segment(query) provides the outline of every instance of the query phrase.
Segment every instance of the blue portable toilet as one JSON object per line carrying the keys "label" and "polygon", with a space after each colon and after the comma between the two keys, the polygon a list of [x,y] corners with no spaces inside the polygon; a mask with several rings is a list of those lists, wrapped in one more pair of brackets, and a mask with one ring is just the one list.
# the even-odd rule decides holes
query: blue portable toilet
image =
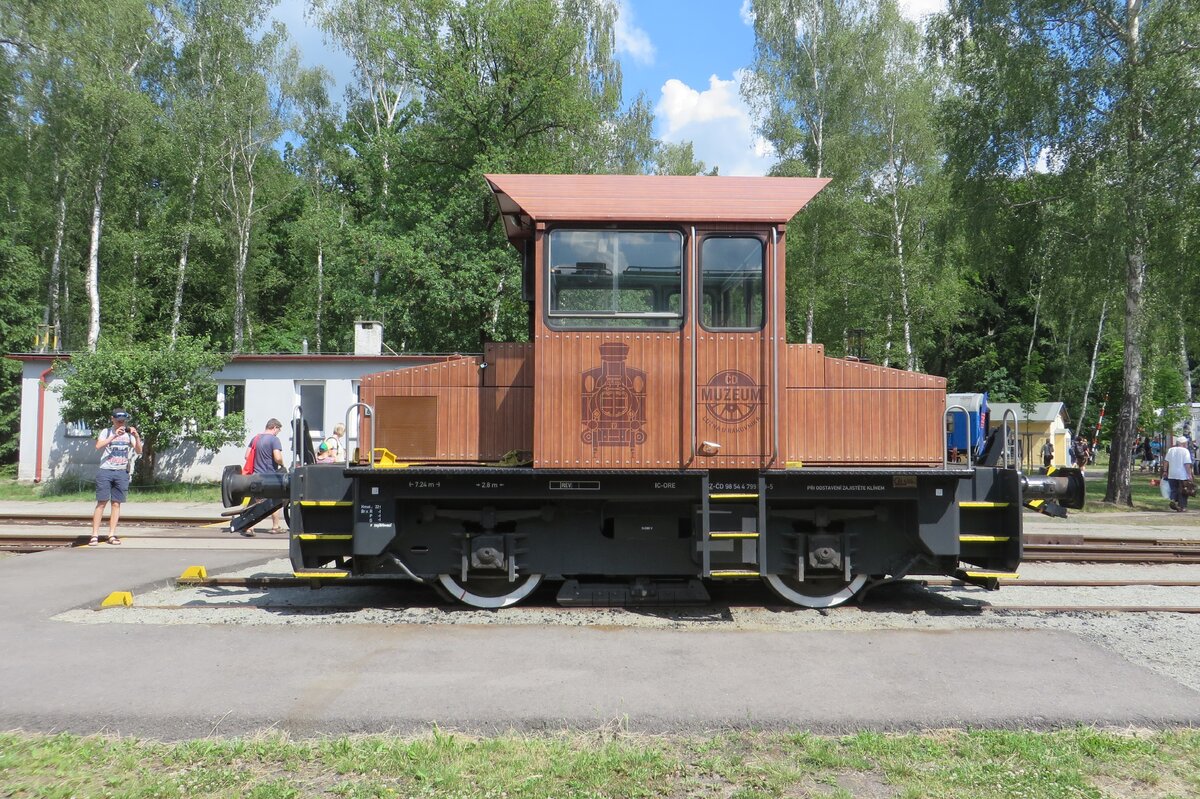
{"label": "blue portable toilet", "polygon": [[947,448],[964,454],[970,446],[977,458],[984,450],[988,415],[987,392],[981,393],[957,393],[947,394],[946,400],[947,410]]}

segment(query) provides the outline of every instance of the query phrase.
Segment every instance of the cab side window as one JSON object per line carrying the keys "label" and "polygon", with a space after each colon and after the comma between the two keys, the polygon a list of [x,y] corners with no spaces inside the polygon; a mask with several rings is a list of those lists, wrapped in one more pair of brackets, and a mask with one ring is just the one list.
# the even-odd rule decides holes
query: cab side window
{"label": "cab side window", "polygon": [[762,327],[764,319],[764,244],[760,239],[753,237],[723,236],[711,236],[704,239],[701,246],[701,276],[700,285],[702,305],[701,321],[705,328],[717,330],[756,330]]}

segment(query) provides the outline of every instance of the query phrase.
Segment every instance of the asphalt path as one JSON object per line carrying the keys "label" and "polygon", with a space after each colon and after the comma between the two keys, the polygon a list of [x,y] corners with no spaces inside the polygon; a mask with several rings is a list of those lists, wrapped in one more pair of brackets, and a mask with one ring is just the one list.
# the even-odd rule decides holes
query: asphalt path
{"label": "asphalt path", "polygon": [[[164,586],[198,558],[196,551],[105,547],[54,551],[0,560],[0,729],[133,735],[164,740],[250,734],[270,728],[297,736],[416,731],[436,726],[473,732],[591,729],[613,725],[649,732],[702,732],[730,728],[781,728],[833,732],[961,727],[1048,728],[1074,724],[1159,726],[1200,724],[1200,693],[1068,633],[1040,630],[740,631],[510,625],[197,625],[71,624],[52,618],[69,608],[94,608],[112,590],[144,591]],[[264,553],[210,549],[201,559],[212,574],[265,561]]]}

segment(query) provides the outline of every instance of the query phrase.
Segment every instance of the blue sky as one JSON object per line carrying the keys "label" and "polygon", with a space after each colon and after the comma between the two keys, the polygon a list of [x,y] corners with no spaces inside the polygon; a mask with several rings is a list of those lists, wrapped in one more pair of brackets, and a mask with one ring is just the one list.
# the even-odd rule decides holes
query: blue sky
{"label": "blue sky", "polygon": [[[620,14],[616,30],[617,54],[622,66],[624,100],[628,103],[643,92],[655,114],[655,136],[669,142],[693,141],[695,156],[709,167],[718,166],[721,175],[761,175],[774,163],[770,148],[754,136],[754,123],[739,91],[740,74],[753,60],[754,38],[748,0],[617,0]],[[339,84],[333,96],[340,98],[352,72],[352,61],[336,47],[324,44],[322,33],[305,18],[306,2],[284,0],[273,15],[285,22],[307,65],[323,64]],[[945,7],[945,0],[900,0],[901,9],[914,20]]]}

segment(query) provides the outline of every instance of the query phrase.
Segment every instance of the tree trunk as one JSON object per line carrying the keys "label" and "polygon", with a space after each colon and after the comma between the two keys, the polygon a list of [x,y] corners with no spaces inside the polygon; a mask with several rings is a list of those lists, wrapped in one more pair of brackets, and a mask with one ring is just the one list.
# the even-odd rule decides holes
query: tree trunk
{"label": "tree trunk", "polygon": [[317,283],[317,299],[315,313],[315,338],[316,350],[318,353],[322,352],[322,311],[324,299],[323,278],[323,242],[318,237],[316,259]]}
{"label": "tree trunk", "polygon": [[1126,124],[1126,161],[1123,190],[1126,226],[1126,276],[1124,384],[1124,395],[1112,441],[1106,501],[1132,506],[1130,486],[1132,461],[1132,444],[1135,439],[1143,386],[1143,366],[1142,335],[1144,322],[1143,295],[1147,272],[1146,253],[1147,230],[1145,225],[1140,173],[1144,135],[1143,116],[1144,112],[1139,83],[1139,32],[1141,0],[1126,0],[1127,11],[1125,41],[1126,50],[1124,67],[1129,114]]}
{"label": "tree trunk", "polygon": [[[245,273],[247,264],[250,235],[250,227],[249,214],[238,223],[237,233],[238,237],[235,270],[235,298],[233,347],[235,354],[243,351],[244,333],[246,324],[245,315]],[[254,194],[251,189],[251,199]]]}
{"label": "tree trunk", "polygon": [[48,299],[45,317],[45,323],[51,326],[55,330],[61,331],[60,286],[62,281],[61,256],[65,230],[66,208],[66,192],[64,184],[59,198],[55,226],[54,242],[51,261],[51,267],[48,286]]}
{"label": "tree trunk", "polygon": [[1193,401],[1193,390],[1189,366],[1186,336],[1186,324],[1181,312],[1178,320],[1179,330],[1179,351],[1181,362],[1181,367],[1184,380],[1186,402],[1190,405]]}
{"label": "tree trunk", "polygon": [[191,225],[193,220],[195,199],[202,163],[202,158],[194,172],[191,182],[186,220],[181,245],[177,268],[172,315],[171,334],[172,344],[177,340],[180,324],[186,274],[190,244]]}
{"label": "tree trunk", "polygon": [[153,437],[143,438],[143,450],[134,463],[134,482],[140,485],[148,485],[153,483],[156,470],[157,452]]}
{"label": "tree trunk", "polygon": [[1098,353],[1100,348],[1107,306],[1107,298],[1102,304],[1097,333],[1090,364],[1089,375],[1084,393],[1079,416],[1079,422],[1082,427],[1085,419],[1089,401],[1090,393],[1094,380],[1098,358]]}
{"label": "tree trunk", "polygon": [[102,222],[101,207],[105,169],[101,167],[93,188],[93,202],[87,275],[87,286],[89,301],[89,325],[87,339],[88,351],[96,351],[100,330],[100,299],[98,287],[99,251]]}
{"label": "tree trunk", "polygon": [[1040,305],[1042,297],[1042,291],[1045,280],[1039,279],[1039,288],[1035,303],[1035,311],[1032,324],[1032,328],[1026,357],[1025,366],[1028,367],[1030,363],[1033,349],[1035,344],[1040,314]]}

